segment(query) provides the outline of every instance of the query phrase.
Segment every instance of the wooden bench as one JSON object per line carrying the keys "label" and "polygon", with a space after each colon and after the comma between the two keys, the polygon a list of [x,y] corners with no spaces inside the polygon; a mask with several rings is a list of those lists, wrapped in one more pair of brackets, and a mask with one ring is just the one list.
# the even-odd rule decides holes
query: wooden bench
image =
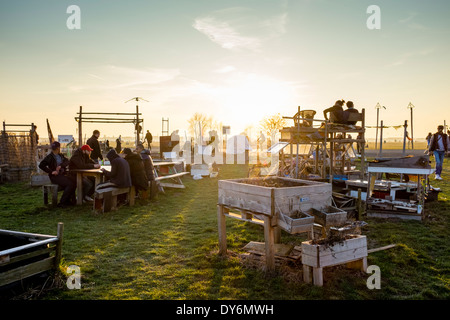
{"label": "wooden bench", "polygon": [[[160,188],[164,192],[162,188],[164,187],[175,188],[186,188],[181,180],[181,177],[187,174],[189,174],[189,172],[179,172],[181,173],[176,173],[167,175],[159,176],[154,179],[158,182],[159,182]],[[162,182],[160,181],[167,179],[173,179],[177,182],[176,183]]]}
{"label": "wooden bench", "polygon": [[[126,188],[109,187],[95,191],[94,196],[94,201],[93,208],[94,212],[100,210],[102,213],[117,209],[117,196],[122,194],[126,194],[128,203],[131,206],[133,206],[135,202],[136,191],[134,186]],[[99,200],[102,200],[100,205]]]}
{"label": "wooden bench", "polygon": [[51,203],[53,207],[56,207],[58,203],[58,191],[63,190],[58,186],[60,185],[52,184],[47,184],[42,186],[43,196],[43,200],[45,205],[48,205],[49,201],[47,200],[49,199],[48,195],[51,194]]}

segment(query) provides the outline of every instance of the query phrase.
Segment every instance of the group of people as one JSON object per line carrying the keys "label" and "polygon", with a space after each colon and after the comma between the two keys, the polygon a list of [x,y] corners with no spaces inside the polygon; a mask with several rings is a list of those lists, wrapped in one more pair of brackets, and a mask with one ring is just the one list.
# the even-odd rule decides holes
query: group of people
{"label": "group of people", "polygon": [[[48,174],[51,182],[59,186],[63,193],[58,204],[59,207],[66,207],[76,204],[76,198],[75,194],[76,186],[76,169],[100,169],[99,160],[104,160],[98,140],[100,132],[95,130],[91,138],[89,138],[86,144],[75,150],[69,160],[65,155],[61,153],[61,146],[58,141],[54,141],[51,145],[51,152],[39,163],[39,168]],[[114,187],[122,188],[135,186],[137,193],[148,190],[150,181],[150,186],[153,188],[155,181],[153,162],[149,150],[144,148],[144,144],[139,143],[134,153],[130,148],[125,148],[119,153],[114,149],[109,150],[105,157],[110,161],[111,171],[102,168],[105,177],[105,181],[97,186],[97,189],[113,186]],[[83,201],[93,202],[92,197],[95,191],[95,181],[93,177],[84,176],[82,181],[83,197]]]}
{"label": "group of people", "polygon": [[[323,114],[326,120],[329,120],[334,123],[344,124],[349,125],[354,125],[358,122],[349,119],[351,113],[359,113],[357,109],[355,109],[354,104],[351,100],[346,102],[343,100],[337,100],[333,106],[324,110]],[[346,104],[347,109],[342,108]],[[330,119],[328,117],[328,112],[330,115]]]}

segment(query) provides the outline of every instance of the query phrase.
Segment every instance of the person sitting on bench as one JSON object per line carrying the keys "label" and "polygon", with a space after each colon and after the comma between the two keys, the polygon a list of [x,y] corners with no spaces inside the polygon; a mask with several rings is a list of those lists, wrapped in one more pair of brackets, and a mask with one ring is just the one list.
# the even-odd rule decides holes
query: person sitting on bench
{"label": "person sitting on bench", "polygon": [[109,160],[111,165],[111,171],[101,168],[105,176],[105,182],[98,185],[96,190],[109,187],[125,188],[133,186],[132,185],[131,177],[130,172],[130,168],[128,162],[120,156],[117,153],[115,149],[111,149],[106,156]]}
{"label": "person sitting on bench", "polygon": [[[90,146],[86,144],[80,148],[76,149],[70,159],[69,166],[69,170],[80,169],[98,169],[102,166],[90,158],[91,153],[93,150]],[[92,196],[95,190],[95,178],[83,176],[82,180],[83,188],[83,200],[90,202],[93,201]],[[76,179],[76,173],[74,173],[73,178]]]}
{"label": "person sitting on bench", "polygon": [[61,153],[60,144],[58,141],[54,141],[51,145],[52,151],[39,163],[39,168],[48,174],[51,182],[57,185],[64,190],[63,194],[57,207],[65,207],[73,205],[75,202],[75,196],[76,184],[75,180],[70,177],[67,173],[67,168],[69,164],[69,160]]}
{"label": "person sitting on bench", "polygon": [[144,166],[143,160],[139,154],[135,153],[129,148],[124,148],[122,152],[126,155],[124,159],[128,162],[130,168],[130,172],[132,184],[136,188],[136,192],[138,192],[143,189],[144,191],[148,189],[148,181]]}

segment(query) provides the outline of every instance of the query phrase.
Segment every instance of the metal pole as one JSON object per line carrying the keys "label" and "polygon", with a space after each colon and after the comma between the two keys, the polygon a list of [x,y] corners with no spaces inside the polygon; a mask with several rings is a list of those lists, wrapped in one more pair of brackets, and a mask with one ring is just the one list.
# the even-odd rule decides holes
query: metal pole
{"label": "metal pole", "polygon": [[80,106],[78,125],[78,146],[81,147],[83,145],[82,140],[82,106]]}
{"label": "metal pole", "polygon": [[382,155],[382,151],[383,139],[383,120],[381,120],[380,127],[380,142],[379,157],[383,156]]}
{"label": "metal pole", "polygon": [[405,120],[404,127],[404,131],[403,146],[403,156],[405,156],[406,144],[406,136],[407,124],[407,120]]}

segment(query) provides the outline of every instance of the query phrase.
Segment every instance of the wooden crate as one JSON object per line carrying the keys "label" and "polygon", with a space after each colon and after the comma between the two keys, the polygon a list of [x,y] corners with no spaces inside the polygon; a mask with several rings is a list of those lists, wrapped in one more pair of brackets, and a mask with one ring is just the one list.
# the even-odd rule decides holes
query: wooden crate
{"label": "wooden crate", "polygon": [[285,215],[281,213],[278,216],[277,225],[284,230],[291,234],[294,234],[306,232],[311,232],[311,236],[313,236],[314,217],[304,212],[301,212],[303,216],[296,218]]}
{"label": "wooden crate", "polygon": [[[320,209],[331,204],[332,196],[332,186],[328,183],[279,177],[261,178],[240,179],[224,180],[219,180],[218,204],[242,209],[270,216],[274,216],[279,212],[289,217],[293,211],[301,210],[305,212],[312,208]],[[273,183],[277,183],[280,187],[270,187],[261,185],[264,181]]]}
{"label": "wooden crate", "polygon": [[311,270],[313,268],[314,284],[322,287],[323,283],[322,269],[326,267],[345,264],[350,267],[355,267],[365,271],[367,267],[367,241],[366,236],[360,235],[349,235],[351,238],[335,244],[327,245],[313,244],[313,241],[306,241],[301,243],[303,269],[305,282],[311,282],[311,278],[310,276]]}
{"label": "wooden crate", "polygon": [[57,269],[59,265],[61,257],[62,243],[63,224],[59,222],[56,236],[29,233],[6,230],[0,230],[0,239],[2,240],[0,246],[0,287],[5,286],[43,272]]}
{"label": "wooden crate", "polygon": [[311,215],[315,217],[315,222],[325,227],[338,226],[345,224],[347,217],[347,212],[338,208],[331,206],[325,206],[319,209],[313,208],[307,212]]}

